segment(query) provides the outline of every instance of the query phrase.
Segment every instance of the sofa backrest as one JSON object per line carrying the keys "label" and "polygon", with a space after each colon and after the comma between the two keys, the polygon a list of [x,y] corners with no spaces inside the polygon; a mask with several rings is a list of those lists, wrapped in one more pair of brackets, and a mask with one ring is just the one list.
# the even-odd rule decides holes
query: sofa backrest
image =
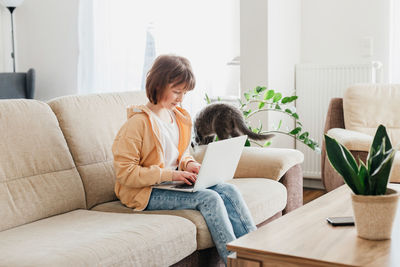
{"label": "sofa backrest", "polygon": [[0,100],[0,231],[58,214],[85,207],[85,197],[82,183],[55,115],[47,104],[36,100]]}
{"label": "sofa backrest", "polygon": [[346,90],[343,99],[343,105],[345,128],[351,130],[361,132],[373,136],[374,135],[379,124],[384,124],[393,145],[400,143],[400,121],[399,117],[400,109],[400,85],[376,84],[359,84],[350,87]]}
{"label": "sofa backrest", "polygon": [[85,190],[87,207],[89,209],[98,204],[108,202],[116,199],[114,191],[115,177],[113,166],[112,144],[117,133],[120,128],[127,119],[127,113],[126,109],[129,105],[146,103],[147,99],[144,91],[132,92],[70,96],[62,97],[52,100],[48,103],[58,118],[59,123],[71,152],[73,159],[81,176]]}

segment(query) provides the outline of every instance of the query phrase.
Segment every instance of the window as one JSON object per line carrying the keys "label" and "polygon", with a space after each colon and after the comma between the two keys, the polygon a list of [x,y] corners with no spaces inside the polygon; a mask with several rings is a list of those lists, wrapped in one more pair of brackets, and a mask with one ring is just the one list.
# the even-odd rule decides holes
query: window
{"label": "window", "polygon": [[136,90],[143,90],[146,74],[156,56],[161,54],[172,53],[186,57],[191,61],[197,82],[195,90],[189,93],[184,102],[184,107],[193,112],[199,107],[199,98],[203,99],[205,91],[211,96],[239,95],[239,75],[238,66],[228,64],[233,58],[239,55],[239,1],[225,0],[214,1],[210,0],[149,0],[145,1],[133,0],[82,0],[80,4],[79,25],[80,54],[78,72],[78,85],[80,93],[101,92],[110,92]]}

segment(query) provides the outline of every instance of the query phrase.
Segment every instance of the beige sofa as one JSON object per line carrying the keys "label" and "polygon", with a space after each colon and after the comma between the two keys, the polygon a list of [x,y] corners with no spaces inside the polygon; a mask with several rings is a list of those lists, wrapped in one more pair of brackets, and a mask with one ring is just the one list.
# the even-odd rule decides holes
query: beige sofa
{"label": "beige sofa", "polygon": [[[189,210],[171,211],[134,212],[117,201],[113,190],[115,181],[112,163],[111,143],[118,130],[126,119],[126,105],[146,102],[145,95],[141,92],[60,97],[46,103],[34,100],[0,100],[0,266],[200,266],[213,265],[218,257],[203,217],[198,211]],[[300,165],[304,157],[299,151],[288,149],[268,149],[246,148],[241,158],[235,177],[241,177],[230,181],[240,189],[256,223],[260,225],[302,205],[302,177]]]}
{"label": "beige sofa", "polygon": [[[400,143],[400,121],[399,117],[400,107],[400,85],[388,84],[360,84],[349,87],[345,92],[343,98],[335,98],[331,100],[326,119],[324,132],[335,139],[346,147],[352,153],[356,160],[360,159],[365,162],[377,128],[382,123],[386,128],[393,147]],[[331,166],[325,152],[325,144],[323,144],[321,159],[322,180],[327,191],[331,191],[344,183],[343,179]],[[400,152],[397,152],[394,161],[390,178],[390,182],[396,183],[400,183]]]}

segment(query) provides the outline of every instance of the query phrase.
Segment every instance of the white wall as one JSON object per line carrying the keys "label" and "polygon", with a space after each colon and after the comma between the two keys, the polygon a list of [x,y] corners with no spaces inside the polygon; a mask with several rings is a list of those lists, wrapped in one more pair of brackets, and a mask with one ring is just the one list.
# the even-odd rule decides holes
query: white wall
{"label": "white wall", "polygon": [[[252,89],[258,85],[262,86],[266,86],[271,89],[281,92],[286,95],[294,93],[294,65],[298,63],[300,59],[301,5],[301,0],[256,0],[246,1],[242,0],[240,13],[241,17],[240,29],[241,37],[241,84],[242,92]],[[251,124],[257,127],[259,119],[263,123],[264,129],[269,125],[271,130],[273,123],[276,127],[281,119],[283,119],[283,124],[288,126],[291,130],[294,124],[293,120],[287,118],[287,117],[275,112],[260,113],[252,119]],[[293,138],[281,135],[277,135],[272,142],[274,147],[294,147],[294,142]]]}
{"label": "white wall", "polygon": [[0,72],[12,72],[12,68],[11,47],[12,47],[11,42],[11,20],[10,13],[5,7],[1,6],[0,7]]}
{"label": "white wall", "polygon": [[[240,3],[240,78],[241,96],[243,99],[243,93],[258,86],[262,86],[267,85],[268,77],[268,31],[267,27],[268,23],[268,1],[262,0],[241,0]],[[268,118],[267,114],[258,113],[252,117],[251,125],[257,128],[259,120],[265,126],[268,122]]]}
{"label": "white wall", "polygon": [[240,36],[241,76],[241,87],[242,93],[259,85],[266,85],[268,80],[268,15],[268,1],[262,0],[240,0]]}
{"label": "white wall", "polygon": [[4,13],[4,8],[2,7],[0,7],[0,72],[4,72],[5,71],[4,67],[5,53],[4,43],[5,45],[3,26],[4,28],[4,21],[3,23],[4,18],[3,11]]}
{"label": "white wall", "polygon": [[46,100],[59,96],[77,93],[77,73],[78,51],[78,0],[26,0],[21,6],[16,9],[15,23],[18,28],[16,32],[17,46],[17,71],[25,71],[33,67],[36,71],[36,88],[35,99]]}
{"label": "white wall", "polygon": [[[329,64],[346,63],[364,63],[373,60],[377,60],[383,62],[384,72],[384,82],[388,78],[389,38],[390,0],[302,0],[302,28],[301,61],[304,63],[325,63]],[[372,47],[368,47],[370,42]]]}
{"label": "white wall", "polygon": [[[229,21],[228,22],[230,26],[229,31],[231,32],[227,35],[231,37],[230,41],[231,47],[227,47],[228,54],[232,55],[231,61],[233,58],[240,56],[240,0],[230,0],[231,4],[228,7]],[[229,80],[227,82],[227,88],[226,92],[230,95],[237,97],[241,94],[240,89],[240,65],[228,65],[229,72],[227,76]],[[237,104],[237,101],[234,103]]]}
{"label": "white wall", "polygon": [[[295,75],[294,66],[300,62],[301,26],[301,0],[269,0],[268,17],[268,87],[282,93],[284,96],[293,95],[295,90]],[[282,130],[286,131],[286,126],[290,130],[294,128],[294,120],[291,118],[281,113],[271,112],[269,116],[269,127],[278,125],[282,118]],[[291,137],[284,135],[278,135],[272,141],[272,147],[283,147],[294,148],[295,140]]]}
{"label": "white wall", "polygon": [[[268,1],[262,0],[240,0],[240,77],[241,96],[243,100],[243,93],[253,89],[257,86],[266,86],[268,82]],[[253,116],[250,121],[250,125],[253,127],[258,127],[260,121],[261,122],[264,130],[268,124],[268,113],[258,113]]]}

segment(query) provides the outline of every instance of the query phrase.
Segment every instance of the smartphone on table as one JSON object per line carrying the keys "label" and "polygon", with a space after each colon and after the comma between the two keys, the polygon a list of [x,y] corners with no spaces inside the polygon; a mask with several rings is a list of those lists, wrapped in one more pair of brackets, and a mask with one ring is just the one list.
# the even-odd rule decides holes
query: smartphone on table
{"label": "smartphone on table", "polygon": [[334,226],[350,226],[354,225],[354,218],[351,216],[348,216],[344,217],[329,217],[326,219],[328,223],[329,223]]}

